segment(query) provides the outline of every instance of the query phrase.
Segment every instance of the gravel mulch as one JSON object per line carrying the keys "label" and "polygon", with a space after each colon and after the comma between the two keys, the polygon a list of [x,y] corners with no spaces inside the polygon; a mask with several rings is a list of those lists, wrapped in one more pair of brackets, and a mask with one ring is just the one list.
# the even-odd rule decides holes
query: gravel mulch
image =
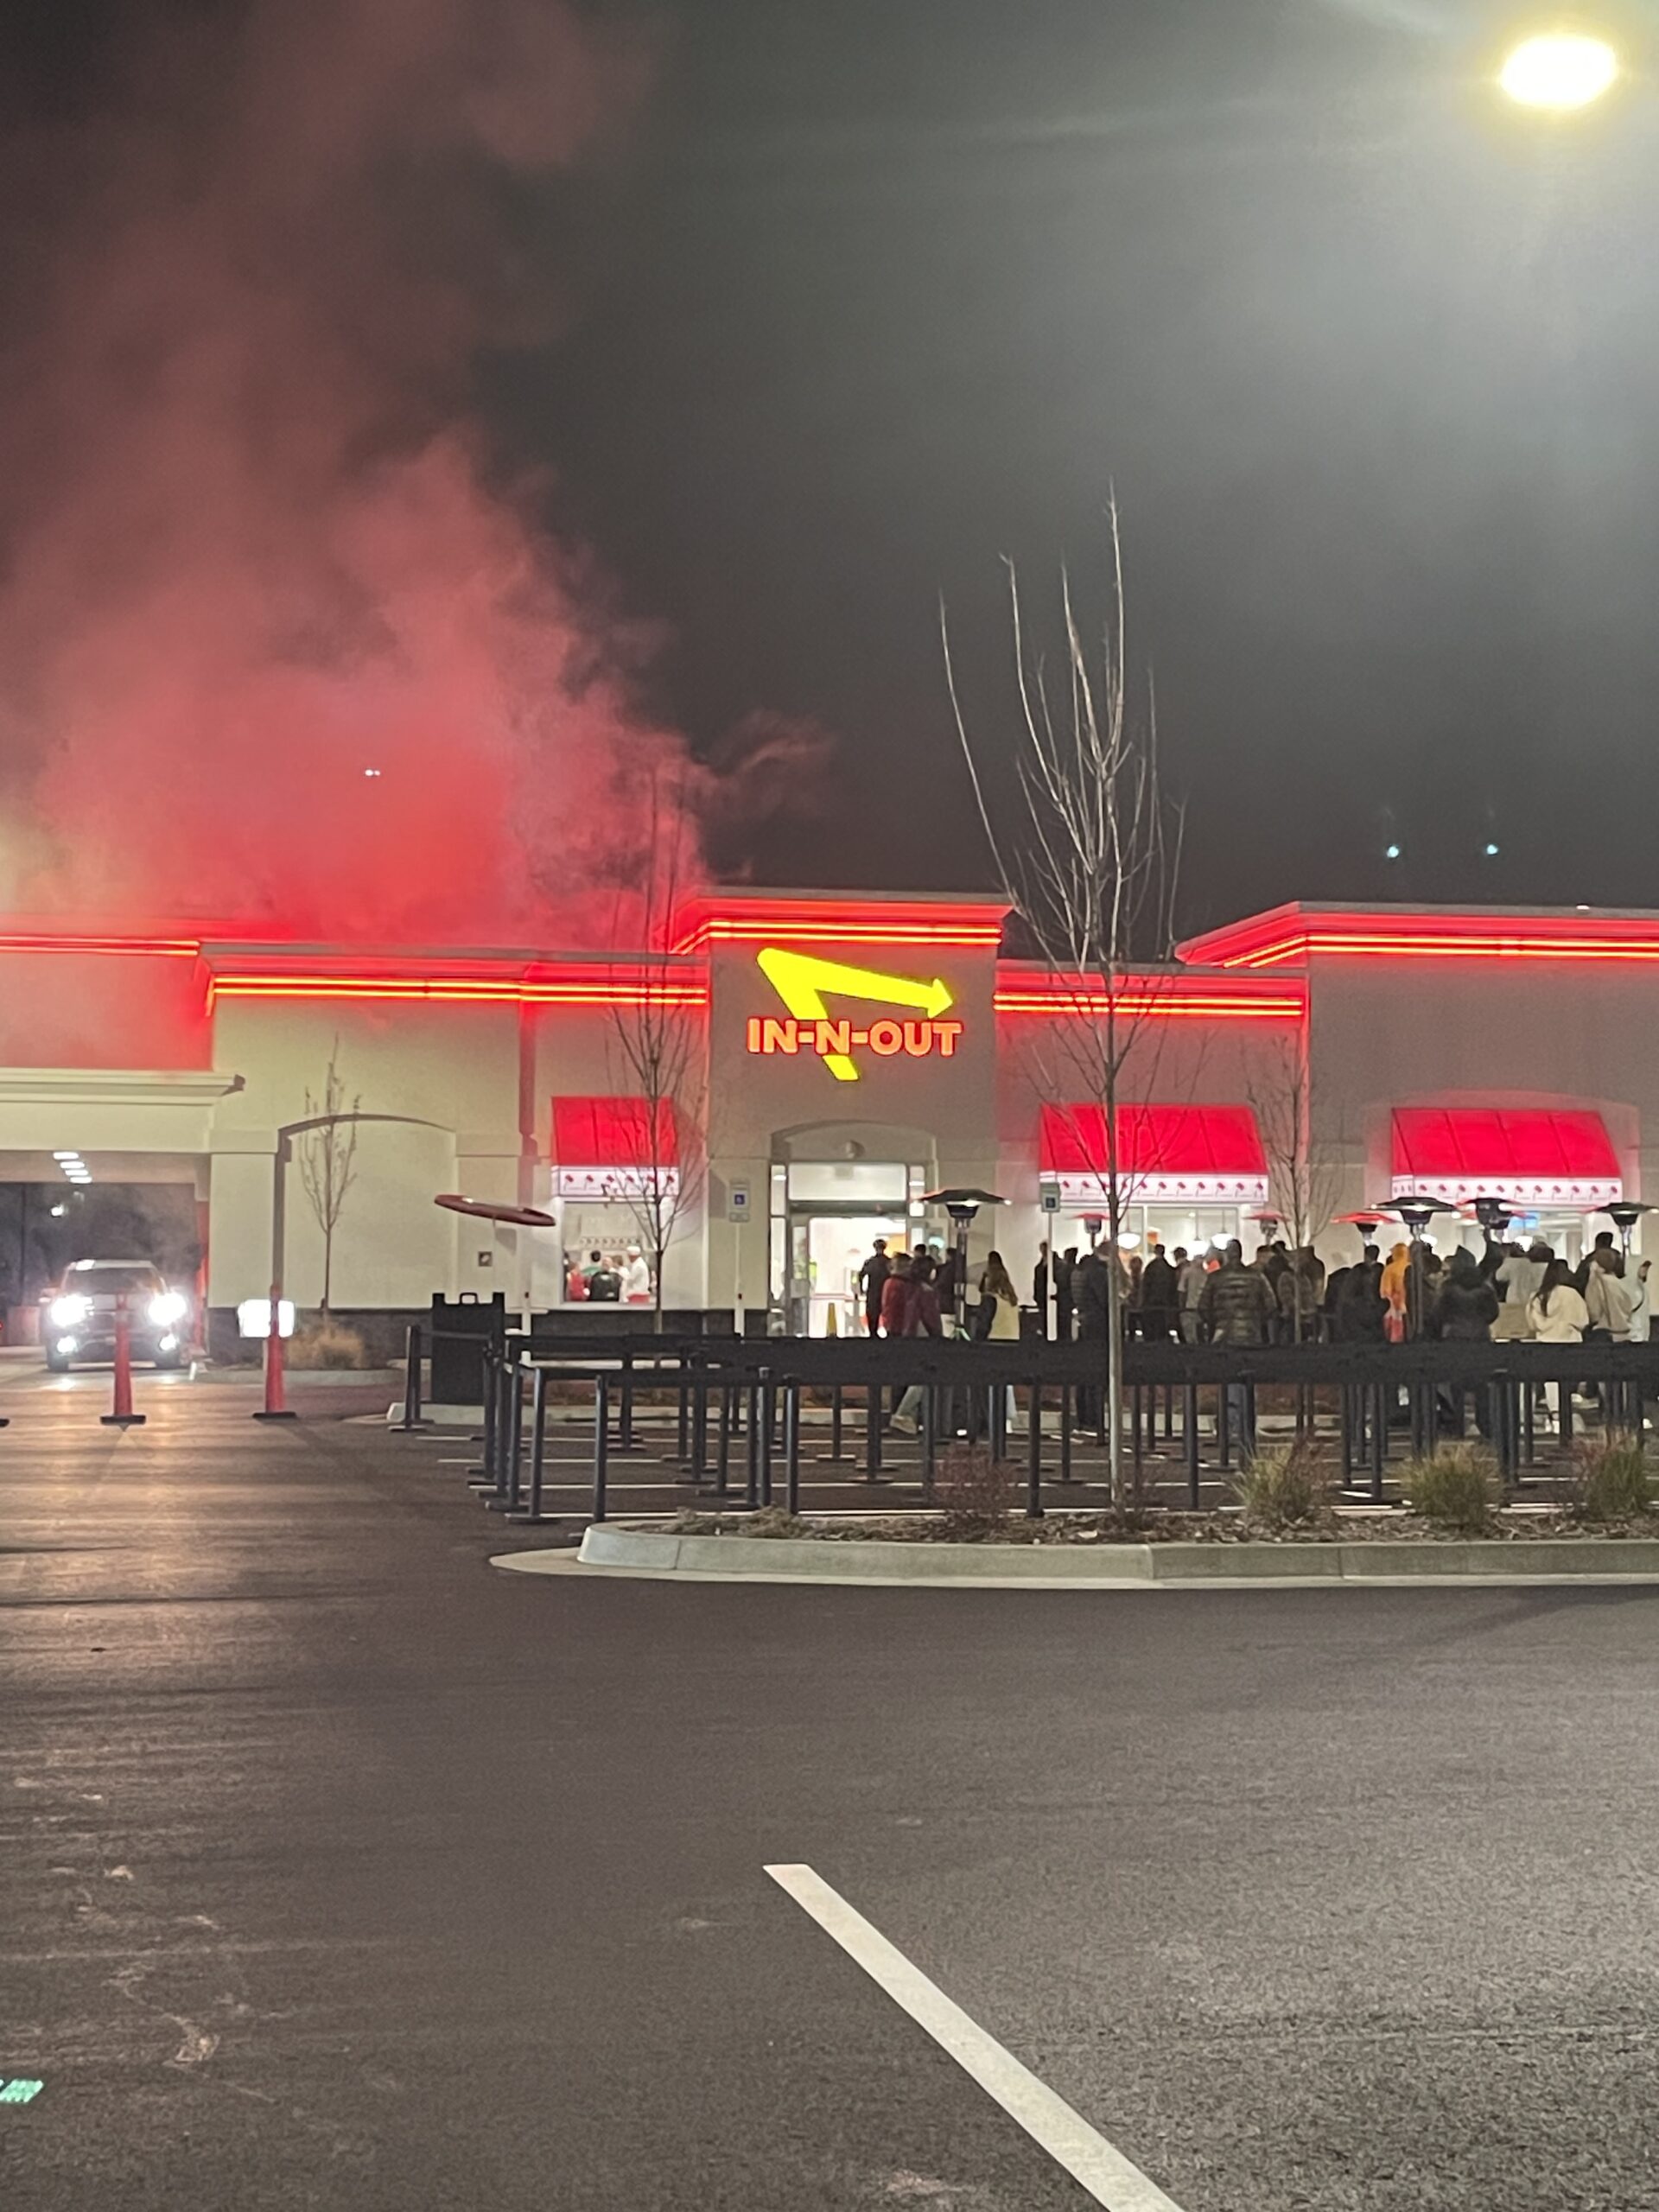
{"label": "gravel mulch", "polygon": [[1262,1529],[1236,1512],[1203,1514],[1150,1510],[1136,1527],[1125,1526],[1109,1512],[1051,1512],[1037,1522],[1015,1516],[999,1529],[973,1529],[954,1524],[943,1515],[898,1514],[862,1517],[796,1518],[776,1508],[753,1515],[681,1513],[668,1526],[673,1534],[741,1536],[753,1541],[789,1538],[837,1542],[973,1542],[1024,1546],[1171,1542],[1309,1544],[1467,1541],[1471,1534],[1519,1544],[1542,1540],[1603,1543],[1631,1537],[1659,1539],[1659,1516],[1594,1527],[1560,1513],[1527,1507],[1495,1511],[1482,1532],[1443,1528],[1403,1510],[1337,1511],[1317,1524],[1281,1530]]}

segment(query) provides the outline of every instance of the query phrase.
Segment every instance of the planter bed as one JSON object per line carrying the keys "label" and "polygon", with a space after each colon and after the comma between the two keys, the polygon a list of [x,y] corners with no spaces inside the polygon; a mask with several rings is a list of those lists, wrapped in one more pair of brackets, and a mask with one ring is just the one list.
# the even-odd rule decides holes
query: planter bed
{"label": "planter bed", "polygon": [[1123,1526],[1108,1511],[1050,1510],[1039,1522],[1013,1516],[1000,1531],[975,1531],[950,1525],[942,1514],[918,1512],[794,1518],[775,1508],[755,1514],[683,1512],[666,1522],[652,1523],[652,1533],[695,1537],[735,1538],[756,1543],[785,1540],[835,1544],[885,1543],[972,1545],[988,1550],[1007,1547],[1193,1545],[1274,1545],[1287,1549],[1363,1543],[1463,1544],[1474,1541],[1524,1545],[1540,1541],[1606,1545],[1630,1540],[1659,1541],[1659,1516],[1605,1527],[1588,1525],[1545,1506],[1498,1510],[1481,1534],[1444,1529],[1398,1509],[1339,1510],[1322,1525],[1274,1532],[1249,1526],[1237,1511],[1201,1514],[1150,1510],[1135,1527]]}

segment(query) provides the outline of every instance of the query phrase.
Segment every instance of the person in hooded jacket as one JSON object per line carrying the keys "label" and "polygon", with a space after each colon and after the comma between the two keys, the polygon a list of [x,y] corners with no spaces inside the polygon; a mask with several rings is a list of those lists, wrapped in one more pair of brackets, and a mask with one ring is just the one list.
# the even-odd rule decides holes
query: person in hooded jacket
{"label": "person in hooded jacket", "polygon": [[1179,1294],[1177,1270],[1160,1244],[1147,1262],[1141,1278],[1140,1293],[1141,1321],[1141,1332],[1147,1340],[1166,1341],[1179,1335]]}
{"label": "person in hooded jacket", "polygon": [[1381,1275],[1381,1290],[1388,1306],[1384,1319],[1384,1333],[1389,1342],[1403,1342],[1409,1332],[1409,1304],[1412,1288],[1411,1249],[1408,1243],[1400,1241],[1394,1245]]}
{"label": "person in hooded jacket", "polygon": [[1382,1287],[1382,1269],[1377,1245],[1366,1243],[1360,1262],[1342,1272],[1332,1311],[1332,1335],[1338,1342],[1380,1344],[1386,1341],[1385,1318],[1390,1308]]}
{"label": "person in hooded jacket", "polygon": [[[1451,1343],[1488,1343],[1501,1306],[1492,1281],[1484,1277],[1474,1255],[1461,1245],[1452,1253],[1440,1288],[1435,1313],[1435,1331],[1442,1341]],[[1456,1433],[1462,1433],[1466,1393],[1461,1384],[1441,1385],[1441,1402]],[[1491,1433],[1490,1388],[1484,1386],[1476,1391],[1477,1423],[1483,1437]]]}
{"label": "person in hooded jacket", "polygon": [[902,1252],[894,1258],[882,1283],[879,1316],[881,1336],[887,1338],[900,1338],[911,1333],[910,1319],[912,1289],[912,1262],[909,1255]]}

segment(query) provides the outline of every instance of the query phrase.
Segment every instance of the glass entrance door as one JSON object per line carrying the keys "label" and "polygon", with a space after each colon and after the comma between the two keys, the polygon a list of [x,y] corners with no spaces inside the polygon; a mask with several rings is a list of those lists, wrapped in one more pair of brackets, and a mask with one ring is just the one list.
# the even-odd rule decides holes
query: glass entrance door
{"label": "glass entrance door", "polygon": [[789,1219],[790,1261],[788,1325],[791,1334],[861,1336],[866,1333],[863,1297],[858,1284],[859,1273],[879,1236],[887,1239],[889,1254],[906,1249],[905,1211],[879,1212],[861,1210],[791,1207]]}

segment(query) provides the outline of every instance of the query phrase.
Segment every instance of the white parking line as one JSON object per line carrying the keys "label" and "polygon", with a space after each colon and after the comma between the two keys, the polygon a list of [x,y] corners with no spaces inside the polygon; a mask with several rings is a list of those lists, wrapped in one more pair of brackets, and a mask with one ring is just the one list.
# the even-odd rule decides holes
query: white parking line
{"label": "white parking line", "polygon": [[1027,2069],[1010,2055],[808,1866],[772,1865],[764,1870],[1096,2202],[1114,2212],[1180,2212],[1172,2199]]}

